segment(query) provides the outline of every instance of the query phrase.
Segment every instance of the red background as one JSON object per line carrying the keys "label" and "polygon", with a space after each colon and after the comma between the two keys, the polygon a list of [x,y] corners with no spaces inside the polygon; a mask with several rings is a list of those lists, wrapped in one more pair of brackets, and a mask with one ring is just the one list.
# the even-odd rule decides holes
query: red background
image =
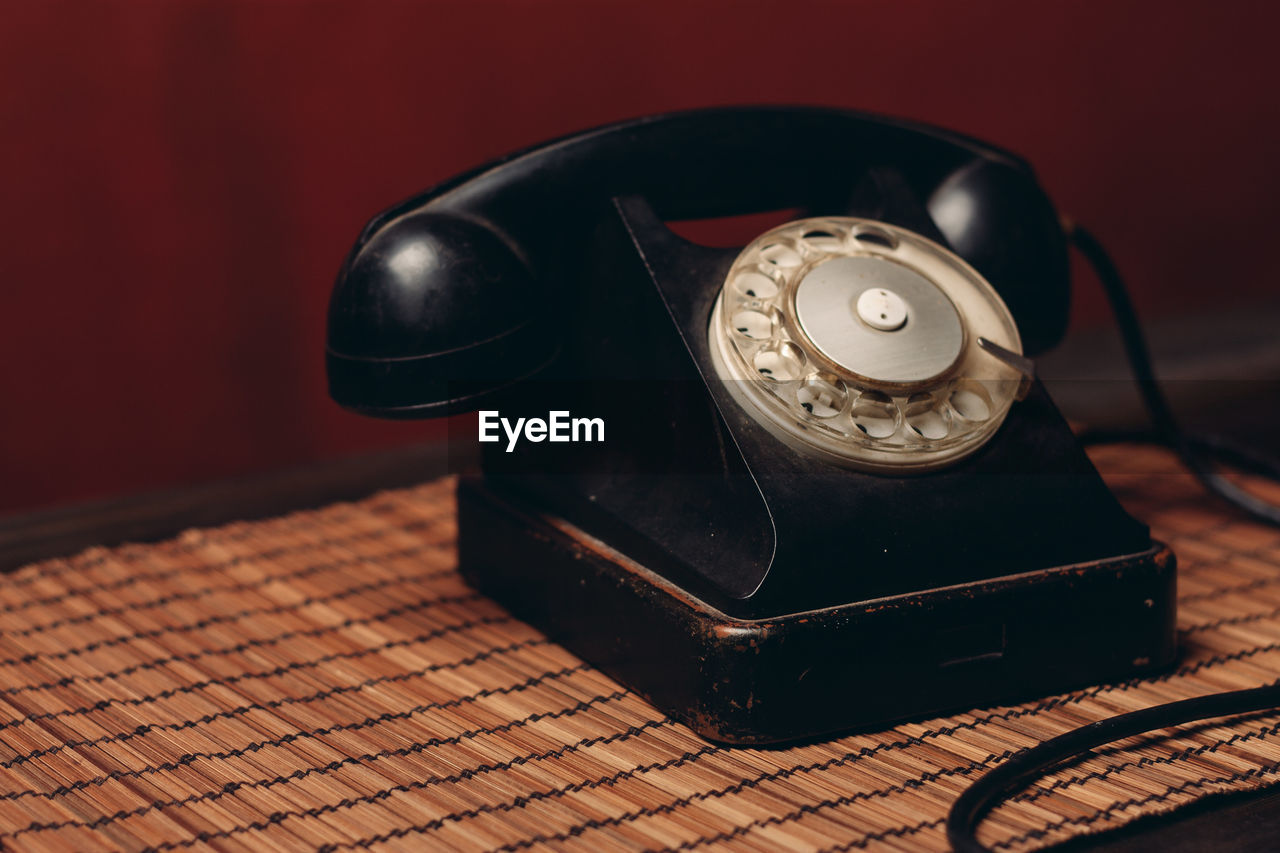
{"label": "red background", "polygon": [[[44,505],[248,472],[441,434],[441,425],[366,421],[338,410],[325,394],[322,358],[324,309],[334,273],[363,222],[380,208],[487,158],[564,132],[643,113],[724,103],[797,102],[850,106],[932,122],[990,140],[1029,157],[1063,210],[1092,226],[1116,251],[1147,317],[1193,308],[1206,291],[1215,306],[1276,293],[1271,247],[1280,177],[1274,39],[1280,16],[1274,4],[1071,3],[555,2],[362,3],[358,2],[45,2],[9,7],[0,30],[0,264],[5,278],[0,323],[0,510]],[[1078,288],[1076,326],[1104,321],[1100,300],[1088,285]]]}

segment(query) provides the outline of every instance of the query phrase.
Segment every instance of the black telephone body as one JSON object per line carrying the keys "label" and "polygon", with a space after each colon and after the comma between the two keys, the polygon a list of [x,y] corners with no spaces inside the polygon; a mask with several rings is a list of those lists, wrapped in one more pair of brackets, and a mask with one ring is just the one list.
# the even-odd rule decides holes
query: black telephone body
{"label": "black telephone body", "polygon": [[[327,359],[331,396],[346,408],[381,417],[434,417],[481,409],[510,420],[560,411],[601,421],[603,441],[482,443],[482,475],[463,477],[458,485],[459,567],[470,583],[710,739],[743,745],[788,741],[1125,678],[1167,666],[1175,657],[1174,556],[1116,502],[1033,373],[1032,360],[1064,335],[1070,292],[1067,246],[1055,211],[1025,161],[989,145],[932,127],[845,111],[782,107],[712,109],[637,119],[566,137],[483,166],[377,215],[365,228],[341,270],[330,304]],[[803,213],[742,248],[712,248],[682,239],[665,223],[785,209]]]}

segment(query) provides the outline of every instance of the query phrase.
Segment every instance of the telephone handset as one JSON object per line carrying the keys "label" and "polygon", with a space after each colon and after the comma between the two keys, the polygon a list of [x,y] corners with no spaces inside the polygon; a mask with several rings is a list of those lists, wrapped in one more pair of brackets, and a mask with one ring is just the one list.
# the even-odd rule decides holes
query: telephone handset
{"label": "telephone handset", "polygon": [[[1054,210],[1023,160],[982,143],[922,125],[821,108],[741,108],[656,116],[604,127],[513,154],[390,209],[369,222],[341,271],[331,302],[327,358],[331,395],[352,410],[388,417],[432,417],[483,408],[488,414],[580,413],[602,423],[602,443],[484,444],[483,475],[459,485],[459,567],[472,583],[714,740],[752,744],[802,737],[1123,676],[1165,665],[1173,658],[1173,556],[1115,502],[1038,382],[1030,360],[1058,342],[1066,327],[1069,290],[1066,244]],[[700,246],[675,235],[666,222],[796,208],[804,213],[735,250]]]}
{"label": "telephone handset", "polygon": [[641,196],[664,221],[718,217],[787,208],[846,213],[856,208],[869,218],[906,226],[949,246],[993,284],[1017,320],[1025,352],[1032,357],[1057,344],[1065,330],[1070,293],[1065,243],[1054,212],[1023,160],[977,141],[921,125],[832,110],[776,108],[709,110],[634,120],[572,136],[505,157],[387,210],[368,223],[345,264],[331,304],[328,355],[331,393],[344,406],[389,418],[433,416],[476,408],[501,384],[534,374],[549,362],[566,328],[555,320],[572,270],[581,265],[596,222],[614,197]]}

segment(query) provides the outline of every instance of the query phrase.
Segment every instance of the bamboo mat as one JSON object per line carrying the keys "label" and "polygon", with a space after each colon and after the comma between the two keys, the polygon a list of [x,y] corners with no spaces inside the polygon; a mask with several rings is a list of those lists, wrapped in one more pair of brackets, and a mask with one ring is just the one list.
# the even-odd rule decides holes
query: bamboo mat
{"label": "bamboo mat", "polygon": [[[1098,718],[1160,702],[1268,682],[1280,673],[1280,531],[1249,524],[1211,501],[1158,450],[1115,447],[1096,456],[1123,501],[1174,546],[1179,558],[1182,662],[1169,674],[782,750],[725,749],[709,744],[467,588],[455,572],[452,482],[444,481],[272,520],[190,532],[162,544],[102,549],[30,566],[0,581],[0,842],[8,849],[108,850],[421,849],[501,850],[654,848],[766,850],[945,849],[941,826],[951,801],[969,782],[1016,750]],[[1046,778],[991,815],[979,837],[1006,850],[1030,849],[1169,809],[1210,793],[1268,785],[1280,774],[1280,714],[1202,724],[1108,749]]]}

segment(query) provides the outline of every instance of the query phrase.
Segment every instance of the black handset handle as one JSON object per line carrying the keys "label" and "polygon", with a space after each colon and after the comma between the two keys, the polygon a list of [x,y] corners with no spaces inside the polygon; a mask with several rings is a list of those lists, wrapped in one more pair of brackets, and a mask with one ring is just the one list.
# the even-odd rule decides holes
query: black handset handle
{"label": "black handset handle", "polygon": [[430,416],[475,408],[495,389],[534,373],[554,357],[561,330],[555,329],[555,304],[597,222],[614,196],[642,195],[665,220],[714,217],[798,207],[816,214],[844,214],[862,175],[873,167],[893,167],[932,214],[942,236],[1000,290],[1018,320],[1026,351],[1033,354],[1055,344],[1064,330],[1069,292],[1065,247],[1055,213],[1024,160],[991,146],[938,128],[854,112],[815,108],[761,107],[710,109],[636,119],[580,133],[519,152],[458,177],[383,212],[367,225],[341,271],[330,305],[328,355],[331,394],[343,405],[384,416]]}

